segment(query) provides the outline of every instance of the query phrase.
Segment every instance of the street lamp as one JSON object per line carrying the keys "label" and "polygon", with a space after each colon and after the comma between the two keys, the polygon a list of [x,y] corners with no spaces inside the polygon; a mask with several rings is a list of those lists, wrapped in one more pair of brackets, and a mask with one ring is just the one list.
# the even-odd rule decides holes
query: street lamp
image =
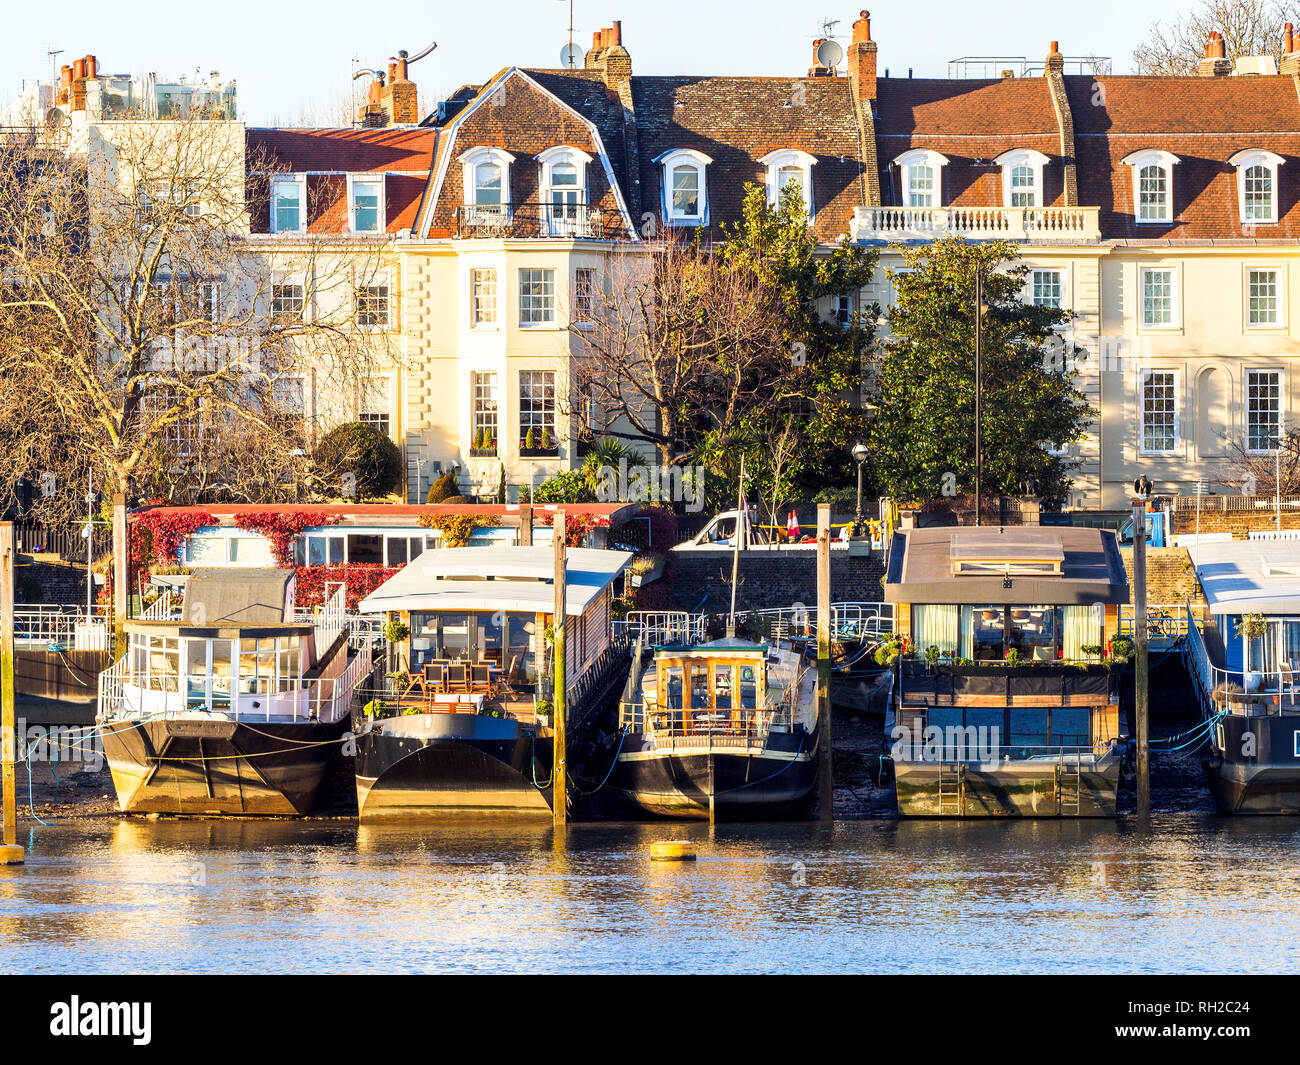
{"label": "street lamp", "polygon": [[851,454],[857,465],[857,501],[854,526],[854,536],[861,536],[864,517],[863,512],[863,467],[869,453],[867,448],[863,443],[859,442],[852,447]]}

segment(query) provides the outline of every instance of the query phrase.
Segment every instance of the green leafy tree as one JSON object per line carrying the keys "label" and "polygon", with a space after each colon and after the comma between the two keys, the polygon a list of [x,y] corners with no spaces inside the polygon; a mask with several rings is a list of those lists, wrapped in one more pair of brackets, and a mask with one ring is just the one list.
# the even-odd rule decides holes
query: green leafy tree
{"label": "green leafy tree", "polygon": [[389,495],[400,486],[403,466],[401,452],[387,435],[364,423],[355,422],[340,425],[323,437],[315,453],[316,466],[328,472],[347,489],[353,489],[358,501]]}
{"label": "green leafy tree", "polygon": [[975,490],[975,386],[974,355],[976,271],[983,278],[982,377],[983,490],[1019,495],[1027,478],[1035,478],[1047,503],[1060,506],[1069,490],[1071,462],[1049,452],[1078,441],[1094,413],[1076,386],[1074,362],[1083,354],[1054,330],[1071,319],[1070,311],[1025,303],[1023,295],[1028,268],[1019,262],[1016,246],[1001,241],[970,245],[958,238],[947,238],[921,248],[901,249],[906,269],[891,274],[898,297],[887,318],[892,333],[884,341],[868,404],[874,411],[870,432],[875,479],[881,488],[894,496],[921,501]]}
{"label": "green leafy tree", "polygon": [[536,503],[590,503],[596,501],[594,490],[584,477],[581,471],[563,471],[552,476],[537,487],[534,499]]}

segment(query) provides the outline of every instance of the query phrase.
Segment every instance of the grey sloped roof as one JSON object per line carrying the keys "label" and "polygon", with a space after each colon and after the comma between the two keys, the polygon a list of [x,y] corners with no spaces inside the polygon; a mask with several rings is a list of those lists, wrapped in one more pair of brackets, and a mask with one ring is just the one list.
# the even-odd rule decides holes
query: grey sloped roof
{"label": "grey sloped roof", "polygon": [[231,568],[198,568],[190,576],[186,584],[184,599],[184,621],[194,625],[212,627],[225,625],[250,626],[280,624],[286,621],[285,607],[289,584],[294,578],[293,570],[278,568]]}

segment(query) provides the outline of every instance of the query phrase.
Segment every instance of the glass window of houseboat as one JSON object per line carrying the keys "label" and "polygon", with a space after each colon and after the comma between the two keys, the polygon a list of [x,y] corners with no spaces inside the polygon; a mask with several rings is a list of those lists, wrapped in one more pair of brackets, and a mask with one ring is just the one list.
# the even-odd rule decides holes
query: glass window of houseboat
{"label": "glass window of houseboat", "polygon": [[683,669],[679,666],[665,668],[664,675],[666,680],[665,689],[665,707],[670,710],[680,710],[683,706]]}
{"label": "glass window of houseboat", "polygon": [[691,695],[691,710],[709,709],[709,673],[708,664],[704,662],[691,663],[691,683],[690,687]]}
{"label": "glass window of houseboat", "polygon": [[148,687],[152,690],[178,692],[178,679],[180,675],[180,659],[179,638],[159,636],[155,637],[150,636],[148,647]]}
{"label": "glass window of houseboat", "polygon": [[295,636],[279,639],[278,663],[279,691],[290,690],[297,687],[299,682],[300,670],[299,638]]}
{"label": "glass window of houseboat", "polygon": [[1064,658],[1069,661],[1082,661],[1095,656],[1084,651],[1083,647],[1101,647],[1104,643],[1103,633],[1104,625],[1104,605],[1100,604],[1064,606],[1063,610],[1062,639]]}
{"label": "glass window of houseboat", "polygon": [[955,605],[916,604],[912,606],[912,643],[922,653],[931,646],[937,647],[941,655],[957,653],[959,641],[959,607]]}
{"label": "glass window of houseboat", "polygon": [[347,539],[347,562],[352,563],[383,564],[384,560],[384,547],[383,536],[378,534],[348,534]]}
{"label": "glass window of houseboat", "polygon": [[499,612],[481,613],[477,615],[478,627],[478,644],[476,660],[489,662],[494,665],[501,666],[503,662],[502,656],[503,646],[503,615]]}
{"label": "glass window of houseboat", "polygon": [[206,702],[209,670],[209,654],[211,641],[204,639],[184,639],[183,643],[185,655],[186,689],[188,698],[192,701]]}
{"label": "glass window of houseboat", "polygon": [[733,679],[735,667],[731,665],[714,665],[714,699],[716,708],[720,710],[732,710]]}
{"label": "glass window of houseboat", "polygon": [[753,710],[757,708],[757,672],[754,666],[740,666],[740,705],[742,709]]}
{"label": "glass window of houseboat", "polygon": [[340,536],[320,536],[315,535],[307,537],[307,565],[340,565],[344,563],[344,538]]}
{"label": "glass window of houseboat", "polygon": [[995,606],[982,607],[964,607],[963,611],[966,615],[964,657],[979,661],[1002,660],[1005,652],[1004,644],[1006,616],[1004,608]]}
{"label": "glass window of houseboat", "polygon": [[1049,606],[1011,607],[1008,649],[1015,648],[1023,658],[1029,658],[1035,661],[1056,661],[1059,641],[1057,608]]}
{"label": "glass window of houseboat", "polygon": [[1294,619],[1287,619],[1281,623],[1281,659],[1280,668],[1294,671],[1300,669],[1300,620]]}
{"label": "glass window of houseboat", "polygon": [[211,660],[213,702],[229,703],[231,692],[232,658],[232,641],[228,639],[215,639],[210,642],[212,647]]}

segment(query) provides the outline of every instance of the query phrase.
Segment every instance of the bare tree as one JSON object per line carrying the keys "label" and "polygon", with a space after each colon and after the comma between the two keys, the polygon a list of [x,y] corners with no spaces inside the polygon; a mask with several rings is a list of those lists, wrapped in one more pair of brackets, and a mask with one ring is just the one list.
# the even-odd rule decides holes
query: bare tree
{"label": "bare tree", "polygon": [[580,429],[650,446],[664,467],[688,461],[706,432],[725,439],[746,412],[769,405],[781,391],[778,380],[792,362],[781,341],[782,325],[772,294],[750,273],[734,269],[710,249],[676,234],[646,245],[635,245],[610,253],[588,297],[590,305],[571,316],[576,350],[572,363]]}
{"label": "bare tree", "polygon": [[1184,75],[1195,74],[1211,30],[1223,34],[1227,59],[1234,60],[1241,56],[1268,55],[1280,58],[1282,50],[1283,24],[1288,21],[1296,21],[1294,5],[1284,0],[1201,0],[1192,9],[1166,24],[1156,21],[1151,26],[1148,40],[1134,50],[1133,59],[1136,72],[1149,75]]}
{"label": "bare tree", "polygon": [[1241,435],[1225,437],[1228,456],[1216,481],[1228,492],[1234,494],[1271,496],[1280,490],[1281,496],[1300,496],[1300,425],[1288,424],[1282,426],[1275,451],[1260,449],[1258,440],[1253,442]]}
{"label": "bare tree", "polygon": [[197,483],[232,485],[243,468],[261,470],[254,483],[295,486],[303,449],[304,379],[314,377],[318,393],[352,396],[358,379],[391,354],[384,334],[365,328],[369,312],[363,296],[383,257],[383,238],[340,246],[329,238],[252,236],[250,219],[264,210],[270,165],[246,157],[242,125],[193,119],[118,122],[91,128],[86,142],[70,151],[51,143],[39,130],[10,135],[0,148],[0,411],[10,415],[0,427],[0,490],[12,499],[20,483],[36,482],[36,515],[50,521],[81,513],[88,471],[100,491],[123,493],[129,501],[190,494]]}

